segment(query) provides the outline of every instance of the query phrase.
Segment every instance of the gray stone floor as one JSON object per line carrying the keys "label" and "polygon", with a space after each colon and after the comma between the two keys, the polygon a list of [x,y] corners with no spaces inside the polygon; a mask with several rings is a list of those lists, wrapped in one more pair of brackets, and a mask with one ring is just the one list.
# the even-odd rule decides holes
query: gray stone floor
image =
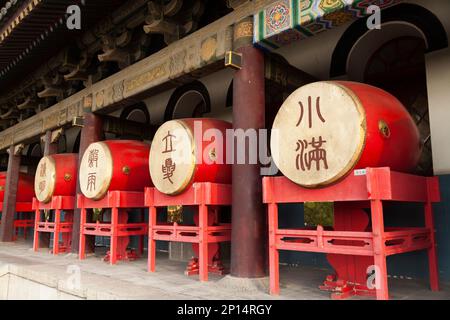
{"label": "gray stone floor", "polygon": [[[209,299],[244,299],[248,300],[269,299],[293,299],[304,300],[309,299],[324,300],[329,299],[329,294],[318,289],[328,271],[314,268],[282,266],[280,271],[281,283],[281,295],[277,297],[271,296],[264,290],[236,290],[234,286],[229,286],[223,277],[210,275],[210,282],[200,283],[197,276],[189,277],[184,276],[185,263],[168,260],[166,253],[158,254],[155,273],[146,273],[146,259],[130,262],[119,262],[115,267],[103,262],[100,255],[92,256],[83,261],[79,261],[76,256],[70,254],[54,257],[44,250],[38,253],[33,252],[28,243],[1,243],[0,248],[0,299],[2,298],[1,287],[9,283],[10,297],[13,291],[15,298],[66,299],[184,299],[188,300]],[[441,292],[431,292],[426,281],[390,279],[390,292],[393,299],[450,299],[450,284],[442,284]],[[74,275],[76,270],[80,270],[80,286],[74,288]],[[56,295],[43,288],[50,288],[59,295]],[[9,275],[9,281],[1,280]],[[39,291],[36,295],[29,290]],[[30,283],[39,287],[32,287]]]}

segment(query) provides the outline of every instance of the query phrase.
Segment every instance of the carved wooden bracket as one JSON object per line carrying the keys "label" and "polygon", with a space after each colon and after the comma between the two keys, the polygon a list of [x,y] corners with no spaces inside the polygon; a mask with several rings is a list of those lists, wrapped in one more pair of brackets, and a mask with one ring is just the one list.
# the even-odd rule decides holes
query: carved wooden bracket
{"label": "carved wooden bracket", "polygon": [[240,6],[246,3],[247,2],[249,2],[249,0],[226,0],[227,6],[230,8],[235,9]]}
{"label": "carved wooden bracket", "polygon": [[[149,13],[145,20],[144,31],[149,34],[161,34],[164,36],[164,40],[168,45],[178,40],[189,33],[195,31],[198,25],[197,21],[204,11],[204,3],[200,0],[185,1],[181,0],[173,0],[166,4],[162,5],[154,1],[148,2],[148,11]],[[184,2],[187,5],[183,6]]]}
{"label": "carved wooden bracket", "polygon": [[63,89],[61,85],[63,81],[63,77],[59,74],[57,74],[53,77],[46,76],[42,78],[42,82],[45,88],[41,91],[37,93],[38,98],[55,97],[59,97],[59,98],[63,96]]}
{"label": "carved wooden bracket", "polygon": [[[24,148],[25,148],[25,144],[21,143],[22,144],[19,144],[15,146],[14,147],[14,156],[16,156],[21,155]],[[8,149],[7,151],[8,155],[10,153],[10,149]]]}
{"label": "carved wooden bracket", "polygon": [[18,116],[16,114],[14,108],[10,108],[8,111],[2,114],[0,114],[0,119],[17,119]]}
{"label": "carved wooden bracket", "polygon": [[23,103],[17,105],[17,109],[20,110],[30,109],[34,109],[38,108],[38,105],[35,99],[32,98],[34,97],[28,96]]}
{"label": "carved wooden bracket", "polygon": [[128,66],[130,63],[130,55],[129,51],[122,47],[126,46],[130,42],[131,38],[131,31],[126,31],[121,35],[117,38],[111,37],[113,36],[106,35],[102,37],[103,45],[103,54],[99,54],[98,58],[100,62],[114,61],[117,62],[124,67]]}
{"label": "carved wooden bracket", "polygon": [[59,139],[63,134],[64,133],[64,129],[63,128],[59,128],[59,129],[52,131],[51,136],[50,143],[57,143]]}

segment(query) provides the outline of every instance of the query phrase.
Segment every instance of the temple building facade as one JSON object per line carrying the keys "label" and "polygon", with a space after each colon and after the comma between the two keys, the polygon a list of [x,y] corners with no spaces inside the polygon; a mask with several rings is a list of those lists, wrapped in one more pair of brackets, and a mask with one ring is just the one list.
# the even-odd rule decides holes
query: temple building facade
{"label": "temple building facade", "polygon": [[[232,282],[246,281],[268,296],[284,293],[276,286],[279,264],[281,283],[303,282],[301,268],[337,270],[344,264],[361,265],[367,262],[350,261],[356,251],[327,251],[327,246],[362,242],[363,254],[376,262],[370,262],[390,279],[430,280],[433,291],[439,281],[445,295],[450,279],[450,47],[450,1],[444,0],[107,0],[89,1],[27,0],[0,0],[0,161],[2,201],[0,232],[0,263],[3,249],[14,255],[9,243],[16,242],[18,252],[34,246],[33,256],[48,255],[47,249],[68,255],[76,263],[79,258],[93,259],[132,264],[149,258],[148,269],[158,276],[158,259],[186,267],[185,275],[197,275],[205,282],[210,272]],[[309,158],[297,157],[297,171],[309,171],[318,178],[321,163],[326,169],[334,165],[331,151],[319,153],[319,148],[340,141],[335,150],[352,144],[350,114],[343,115],[348,105],[340,100],[346,93],[361,108],[366,108],[367,123],[356,130],[370,130],[369,109],[388,106],[388,98],[366,88],[379,88],[403,104],[419,135],[420,151],[412,169],[391,171],[389,187],[397,187],[394,171],[402,171],[406,203],[387,201],[383,205],[385,226],[379,243],[375,230],[374,201],[370,194],[361,229],[350,223],[339,229],[339,208],[336,189],[353,178],[371,176],[370,169],[354,167],[360,156],[329,186],[321,185],[308,201],[279,201],[275,226],[268,211],[271,204],[269,182],[286,177],[297,184],[279,186],[287,197],[313,190],[294,179],[282,165],[284,157],[294,159],[300,148],[316,148]],[[194,133],[187,119],[200,119],[205,127],[248,131],[244,138],[251,140],[251,131],[269,133],[255,136],[260,153],[271,157],[271,131],[276,123],[283,127],[295,113],[279,117],[301,87],[311,88],[292,110],[303,112],[281,140],[275,176],[260,157],[253,163],[251,142],[245,143],[244,162],[218,168],[204,168],[197,164],[183,166],[165,155],[177,149],[167,144],[176,127]],[[286,150],[282,141],[289,141],[309,115],[309,126],[333,123],[328,137],[324,133],[303,145],[300,138]],[[394,146],[372,144],[373,131],[359,147],[372,148],[372,159],[384,148],[393,148],[385,157],[405,161],[407,140]],[[391,125],[387,115],[375,125],[388,140],[406,127],[396,117]],[[380,288],[363,288],[379,299],[389,298],[383,280]],[[277,233],[278,226],[298,230],[305,227],[316,234]],[[382,253],[384,264],[380,265],[378,246],[398,246],[398,252]],[[314,284],[313,291],[323,284],[331,292],[337,283],[325,278]],[[425,189],[411,187],[411,176],[424,178]],[[194,153],[202,148],[192,139],[181,145]],[[35,191],[27,207],[21,198],[32,184]],[[205,151],[212,161],[223,151],[217,148]],[[334,95],[328,101],[327,85],[339,84]],[[369,163],[390,168],[390,162],[381,158]],[[312,249],[295,244],[316,244],[318,238],[325,243]],[[294,269],[295,278],[282,278],[285,269]],[[362,89],[344,87],[348,82],[368,85]],[[390,233],[389,228],[406,227],[402,235]],[[351,231],[359,231],[361,239],[344,234]],[[342,276],[350,283],[359,274]],[[196,194],[190,198],[191,189],[203,194],[200,201]],[[346,257],[346,261],[330,259],[330,255]],[[429,198],[413,198],[423,191]],[[178,190],[168,188],[182,180]],[[341,231],[340,238],[326,232]],[[144,161],[145,175],[138,170]],[[53,165],[55,174],[46,175]],[[177,176],[179,171],[194,173]],[[27,185],[25,176],[34,177]],[[273,249],[280,242],[280,251]]]}

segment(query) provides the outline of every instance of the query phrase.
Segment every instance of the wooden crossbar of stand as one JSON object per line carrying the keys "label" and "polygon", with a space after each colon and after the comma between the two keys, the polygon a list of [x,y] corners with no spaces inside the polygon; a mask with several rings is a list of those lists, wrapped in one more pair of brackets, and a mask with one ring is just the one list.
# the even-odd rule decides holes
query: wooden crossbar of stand
{"label": "wooden crossbar of stand", "polygon": [[[211,259],[208,249],[210,244],[216,244],[223,242],[231,241],[231,224],[227,223],[223,223],[211,225],[211,219],[208,210],[211,206],[227,206],[231,205],[231,185],[218,184],[212,183],[194,183],[191,187],[181,194],[175,196],[171,196],[161,193],[155,188],[146,188],[145,193],[145,203],[149,208],[148,263],[148,272],[155,272],[156,254],[156,240],[191,243],[198,244],[199,252],[198,262],[195,263],[194,269],[191,263],[187,271],[187,275],[198,274],[200,281],[208,281],[208,273],[214,273],[223,274],[224,270],[222,266],[210,261]],[[190,206],[194,206],[198,208],[198,226],[184,226],[177,223],[167,224],[162,224],[157,222],[157,207],[176,206],[174,205]]]}
{"label": "wooden crossbar of stand", "polygon": [[[57,255],[61,253],[69,252],[71,248],[71,242],[73,226],[73,217],[75,206],[75,196],[55,196],[47,203],[39,202],[35,197],[33,200],[33,209],[35,210],[34,233],[34,238],[33,249],[36,253],[40,249],[39,238],[39,233],[53,233],[53,244],[52,251],[53,255]],[[54,212],[52,220],[50,216],[50,211]],[[47,211],[48,215],[42,215],[43,211]],[[62,221],[62,212],[64,212],[64,221]],[[58,240],[62,237],[62,243]]]}
{"label": "wooden crossbar of stand", "polygon": [[[31,215],[28,219],[24,217],[14,219],[14,235],[13,239],[15,242],[18,238],[20,229],[23,229],[24,239],[27,239],[27,230],[34,227],[34,220],[32,216],[34,211],[32,207],[32,202],[16,202],[16,213],[17,215],[21,213],[25,215]],[[0,202],[0,214],[3,207],[3,202]],[[0,223],[1,225],[1,218]]]}
{"label": "wooden crossbar of stand", "polygon": [[[116,264],[118,260],[133,260],[142,255],[143,251],[144,236],[148,233],[148,225],[144,221],[144,192],[109,191],[104,198],[97,201],[86,198],[82,195],[78,195],[77,200],[78,206],[81,210],[80,233],[79,260],[86,259],[86,236],[102,236],[111,238],[110,249],[104,260],[109,262],[111,265]],[[92,222],[88,222],[88,211],[93,209],[111,209],[111,222],[106,222],[99,220]],[[127,223],[128,216],[127,209],[137,209],[141,209],[141,223]],[[140,236],[138,252],[133,251],[128,251],[127,248],[130,236]]]}

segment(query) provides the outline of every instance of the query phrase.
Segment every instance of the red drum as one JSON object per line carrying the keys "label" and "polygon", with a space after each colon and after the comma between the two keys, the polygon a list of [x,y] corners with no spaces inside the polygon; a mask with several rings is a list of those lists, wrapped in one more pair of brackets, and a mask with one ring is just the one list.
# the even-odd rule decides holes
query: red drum
{"label": "red drum", "polygon": [[[18,191],[16,195],[16,202],[32,202],[34,195],[34,180],[33,176],[21,173],[19,175],[18,187]],[[0,202],[4,202],[4,195],[6,183],[6,178],[7,172],[0,172]],[[1,212],[1,207],[0,210]]]}
{"label": "red drum", "polygon": [[76,185],[78,161],[78,154],[53,154],[55,155],[44,156],[40,161],[38,165],[35,177],[34,186],[36,197],[40,202],[48,203],[52,198],[54,196],[75,196],[76,192]]}
{"label": "red drum", "polygon": [[274,121],[271,138],[271,148],[273,160],[282,173],[288,178],[299,185],[311,188],[329,185],[343,178],[354,169],[373,167],[389,167],[394,171],[409,172],[417,166],[421,153],[422,146],[418,129],[411,116],[399,100],[390,94],[378,88],[360,83],[340,81],[328,81],[308,84],[295,91],[283,104]]}
{"label": "red drum", "polygon": [[152,184],[148,170],[148,162],[150,149],[149,145],[139,141],[129,140],[110,140],[100,142],[92,143],[85,152],[82,158],[79,175],[81,192],[88,198],[98,200],[104,197],[108,191],[138,191],[143,192],[146,187],[152,186]]}
{"label": "red drum", "polygon": [[211,182],[227,184],[231,182],[231,166],[226,163],[226,129],[231,129],[232,125],[228,122],[220,120],[203,118],[199,119],[192,118],[169,121],[160,126],[154,137],[150,154],[150,173],[156,188],[161,192],[170,195],[180,194],[194,182]]}

